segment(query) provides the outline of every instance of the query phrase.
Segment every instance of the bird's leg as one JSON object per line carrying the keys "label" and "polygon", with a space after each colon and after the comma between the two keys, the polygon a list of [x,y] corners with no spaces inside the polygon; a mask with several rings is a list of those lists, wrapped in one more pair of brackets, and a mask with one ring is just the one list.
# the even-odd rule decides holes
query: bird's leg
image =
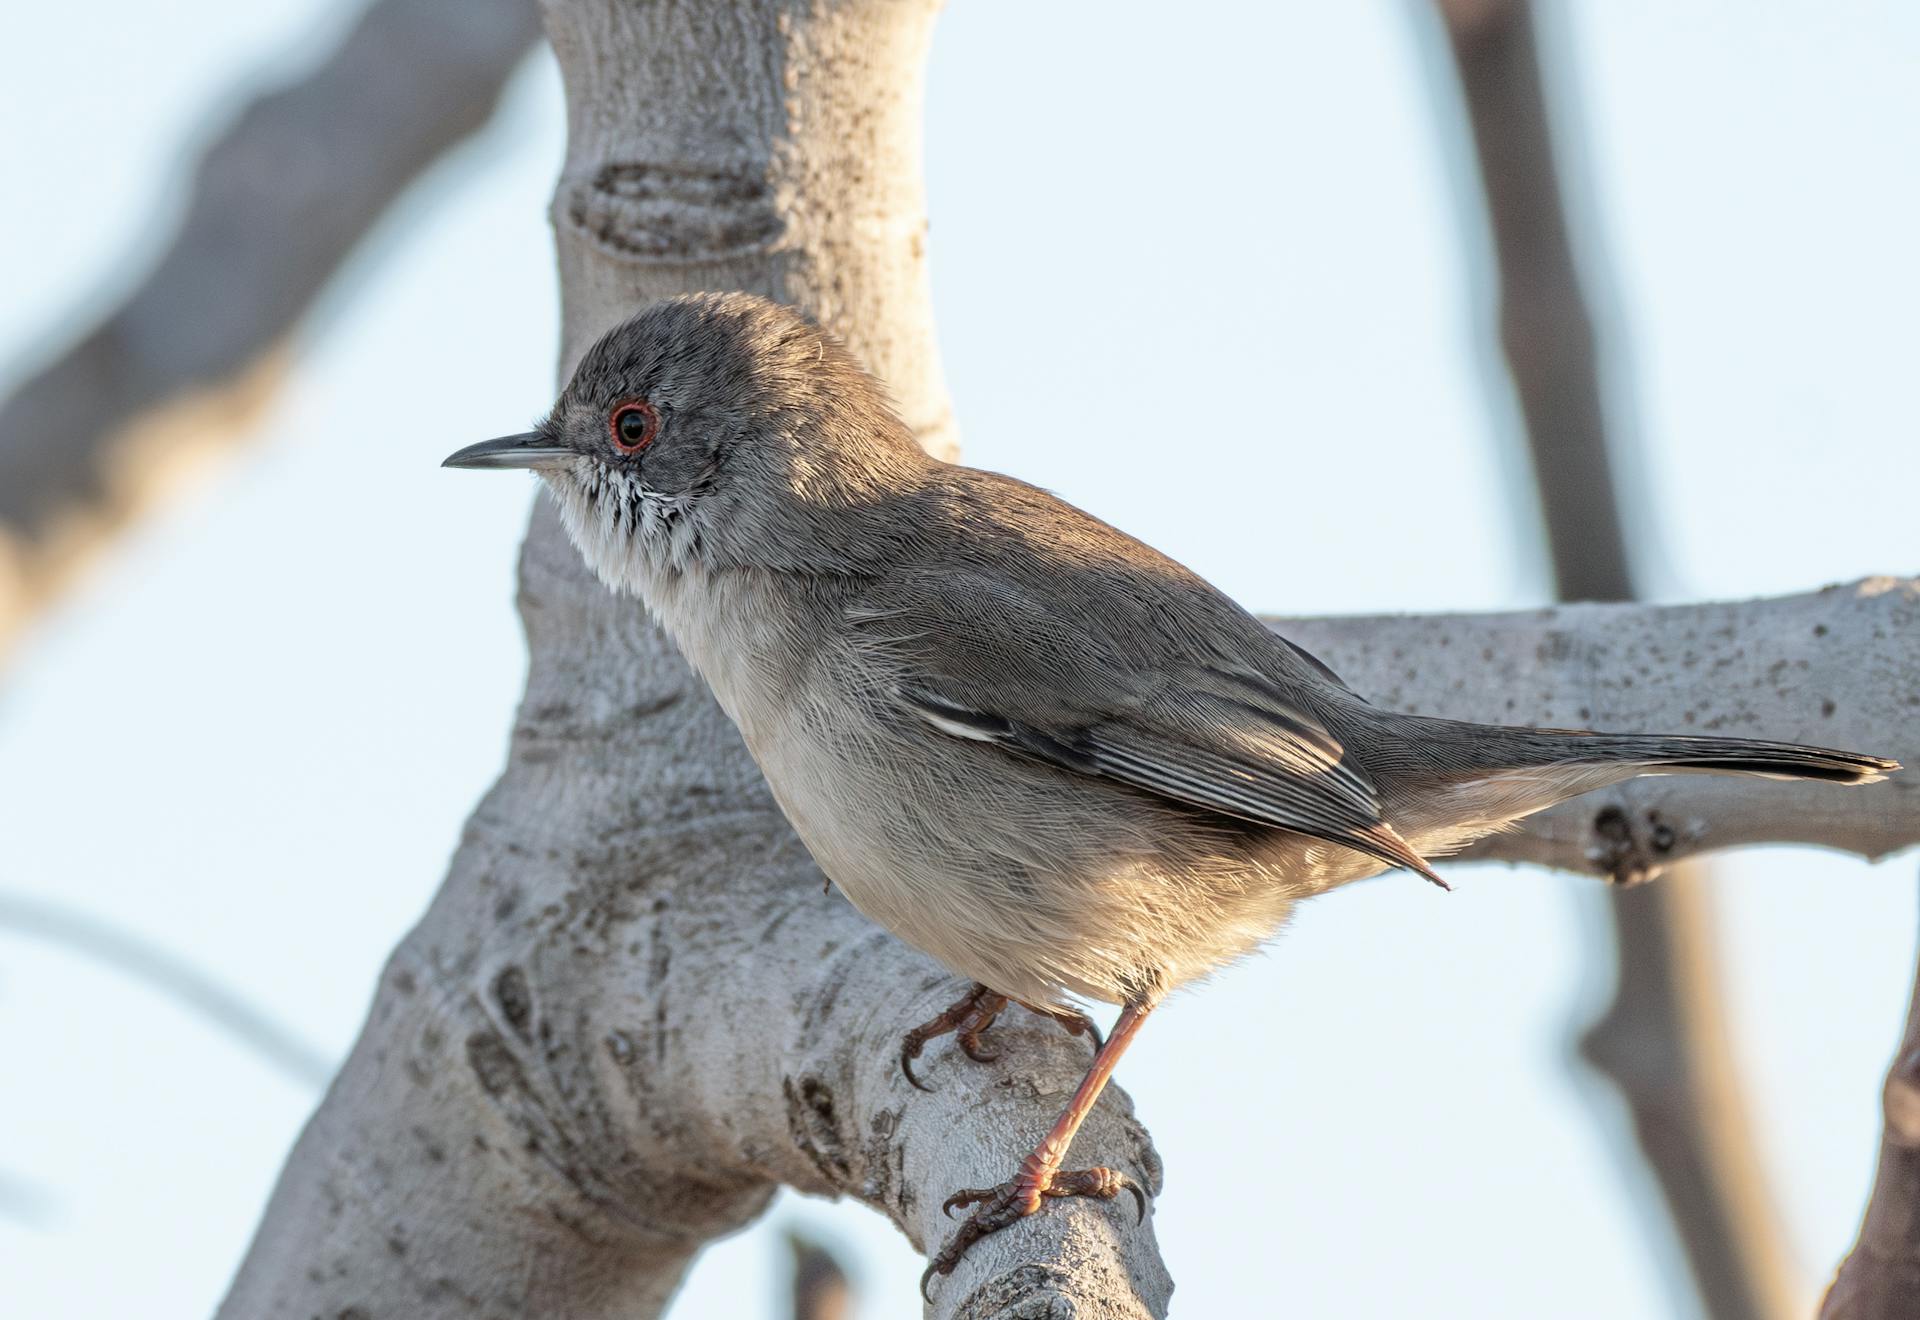
{"label": "bird's leg", "polygon": [[934,1018],[907,1033],[902,1042],[901,1068],[910,1083],[918,1089],[928,1090],[913,1073],[912,1064],[928,1042],[944,1034],[956,1033],[960,1048],[976,1062],[990,1062],[999,1057],[998,1052],[987,1047],[981,1039],[983,1033],[997,1018],[1009,1002],[1007,998],[977,983],[967,993]]}
{"label": "bird's leg", "polygon": [[948,1212],[967,1205],[978,1206],[930,1263],[922,1278],[923,1296],[934,1274],[950,1274],[973,1243],[1037,1211],[1045,1199],[1080,1195],[1110,1200],[1125,1189],[1135,1197],[1142,1220],[1146,1210],[1146,1194],[1135,1180],[1115,1170],[1101,1167],[1068,1171],[1060,1168],[1072,1141],[1154,1003],[1130,1003],[1120,1015],[1109,1038],[1103,1043],[1065,1110],[1039,1145],[1023,1160],[1013,1180],[994,1188],[962,1190],[947,1199],[942,1208]]}

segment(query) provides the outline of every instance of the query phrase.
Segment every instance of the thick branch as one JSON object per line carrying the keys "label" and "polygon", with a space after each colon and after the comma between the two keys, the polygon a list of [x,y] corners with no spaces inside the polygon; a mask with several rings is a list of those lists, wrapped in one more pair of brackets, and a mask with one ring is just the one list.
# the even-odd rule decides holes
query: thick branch
{"label": "thick branch", "polygon": [[[1694,732],[1771,738],[1876,752],[1920,766],[1920,579],[1878,578],[1801,595],[1728,603],[1676,606],[1586,604],[1507,614],[1281,620],[1276,627],[1329,662],[1357,690],[1394,709],[1478,720],[1624,731]],[[1877,858],[1920,842],[1920,777],[1910,770],[1865,789],[1692,774],[1645,778],[1575,800],[1478,845],[1468,856],[1553,866],[1637,882],[1692,854],[1753,843],[1800,843]]]}
{"label": "thick branch", "polygon": [[1903,1320],[1913,1314],[1920,1291],[1920,972],[1919,968],[1902,1041],[1886,1079],[1883,1092],[1884,1127],[1875,1182],[1855,1246],[1843,1262],[1820,1310],[1820,1320]]}
{"label": "thick branch", "polygon": [[234,443],[280,381],[285,336],[347,254],[407,184],[490,115],[504,82],[538,35],[533,0],[377,0],[330,58],[303,81],[254,101],[208,150],[195,171],[185,218],[155,269],[119,309],[0,404],[0,650],[106,540],[207,451]]}

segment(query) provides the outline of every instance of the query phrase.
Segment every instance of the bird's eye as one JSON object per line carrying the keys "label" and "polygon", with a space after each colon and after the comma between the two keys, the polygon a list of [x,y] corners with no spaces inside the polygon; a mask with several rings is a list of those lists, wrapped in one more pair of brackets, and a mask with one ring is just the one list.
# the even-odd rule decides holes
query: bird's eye
{"label": "bird's eye", "polygon": [[659,417],[655,409],[643,400],[634,400],[620,403],[609,417],[609,431],[614,448],[621,453],[631,455],[639,452],[653,442],[659,428]]}

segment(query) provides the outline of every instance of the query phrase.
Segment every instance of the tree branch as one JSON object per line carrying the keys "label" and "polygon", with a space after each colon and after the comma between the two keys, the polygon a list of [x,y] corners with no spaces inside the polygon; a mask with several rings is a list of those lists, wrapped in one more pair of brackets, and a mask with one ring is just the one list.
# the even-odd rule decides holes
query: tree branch
{"label": "tree branch", "polygon": [[[1280,620],[1277,628],[1330,663],[1357,690],[1391,709],[1490,722],[1762,737],[1870,751],[1920,766],[1920,579],[1877,578],[1788,597],[1696,605],[1587,604],[1491,615],[1389,616]],[[1908,770],[1867,789],[1691,774],[1644,778],[1591,794],[1529,819],[1522,830],[1485,839],[1464,855],[1582,871],[1629,883],[1650,879],[1684,857],[1747,844],[1796,842],[1877,858],[1920,843],[1920,775]]]}
{"label": "tree branch", "polygon": [[1842,1264],[1820,1310],[1820,1320],[1903,1320],[1913,1314],[1915,1299],[1920,1297],[1920,970],[1917,966],[1915,988],[1902,1040],[1883,1089],[1884,1128],[1876,1177],[1856,1244]]}
{"label": "tree branch", "polygon": [[123,526],[207,452],[235,443],[280,383],[287,333],[348,253],[407,184],[490,116],[503,84],[538,35],[532,0],[377,0],[325,63],[301,82],[255,100],[208,150],[196,169],[185,218],[154,270],[117,310],[0,404],[0,651]]}

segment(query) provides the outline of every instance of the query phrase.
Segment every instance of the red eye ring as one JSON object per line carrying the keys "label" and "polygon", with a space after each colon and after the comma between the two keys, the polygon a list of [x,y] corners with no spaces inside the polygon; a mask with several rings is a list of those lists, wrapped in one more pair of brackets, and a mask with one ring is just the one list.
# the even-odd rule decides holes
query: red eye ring
{"label": "red eye ring", "polygon": [[608,427],[611,442],[616,451],[624,455],[636,454],[648,447],[656,438],[660,423],[657,411],[644,400],[629,400],[616,405],[609,417]]}

